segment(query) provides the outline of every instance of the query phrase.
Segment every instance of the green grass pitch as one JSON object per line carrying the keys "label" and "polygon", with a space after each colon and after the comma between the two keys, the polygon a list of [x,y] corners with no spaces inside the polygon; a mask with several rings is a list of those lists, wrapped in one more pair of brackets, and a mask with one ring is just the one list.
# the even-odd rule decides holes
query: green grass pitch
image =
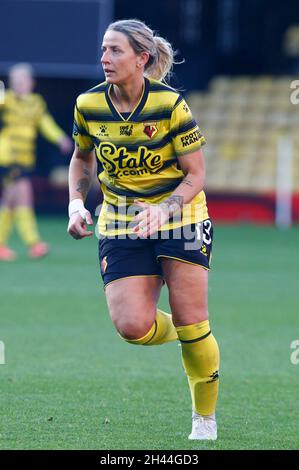
{"label": "green grass pitch", "polygon": [[[12,264],[0,264],[0,340],[5,343],[5,365],[0,365],[0,449],[164,449],[299,449],[298,418],[299,365],[291,365],[291,341],[299,339],[298,250],[298,227],[282,233],[270,227],[235,226],[216,226],[209,299],[211,323],[221,349],[221,387],[217,413],[219,437],[215,443],[188,441],[191,424],[191,406],[186,379],[182,368],[178,343],[145,348],[128,345],[118,337],[110,322],[98,270],[96,238],[74,242],[66,233],[66,221],[62,219],[40,219],[41,233],[52,246],[52,254],[44,260],[30,261],[17,238],[13,239],[12,246],[19,250],[19,259]],[[164,288],[159,306],[168,310],[167,293]]]}

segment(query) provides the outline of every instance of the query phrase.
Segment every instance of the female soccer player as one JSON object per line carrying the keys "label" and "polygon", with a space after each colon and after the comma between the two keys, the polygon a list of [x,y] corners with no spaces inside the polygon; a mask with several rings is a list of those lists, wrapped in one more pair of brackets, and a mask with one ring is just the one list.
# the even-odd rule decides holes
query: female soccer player
{"label": "female soccer player", "polygon": [[48,245],[40,240],[33,208],[33,195],[31,183],[29,178],[35,164],[35,143],[37,132],[40,131],[49,141],[57,145],[64,154],[72,151],[72,142],[56,124],[47,111],[46,103],[40,95],[32,93],[34,86],[33,73],[29,64],[17,64],[11,68],[9,75],[10,90],[6,92],[4,105],[0,105],[0,115],[3,126],[0,135],[0,182],[2,182],[2,204],[0,210],[0,261],[10,261],[15,259],[16,253],[6,246],[14,221],[22,238],[28,248],[28,255],[33,258],[39,258],[48,254]]}
{"label": "female soccer player", "polygon": [[[219,350],[209,325],[207,296],[208,288],[208,274],[212,240],[212,224],[208,215],[203,187],[204,179],[204,162],[201,147],[205,141],[184,99],[173,89],[161,82],[172,68],[174,60],[171,45],[138,20],[123,20],[111,24],[104,35],[101,61],[107,81],[78,96],[75,108],[74,139],[77,144],[70,165],[69,176],[70,198],[68,231],[76,240],[92,235],[86,224],[92,224],[92,219],[84,204],[97,160],[104,201],[98,224],[100,265],[110,314],[117,331],[127,342],[138,345],[156,345],[179,339],[181,344],[183,364],[188,378],[193,407],[191,439],[217,439],[215,412],[218,390]],[[156,308],[163,281],[167,284],[172,317]]]}

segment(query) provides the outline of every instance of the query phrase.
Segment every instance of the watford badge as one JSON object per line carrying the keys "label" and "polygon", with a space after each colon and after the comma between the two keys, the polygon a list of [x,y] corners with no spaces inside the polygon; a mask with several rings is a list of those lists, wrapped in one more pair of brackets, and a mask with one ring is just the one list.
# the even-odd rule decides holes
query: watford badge
{"label": "watford badge", "polygon": [[203,243],[201,248],[200,251],[204,256],[207,256],[208,254],[206,245]]}
{"label": "watford badge", "polygon": [[144,132],[150,139],[156,134],[158,130],[157,127],[157,123],[144,123]]}

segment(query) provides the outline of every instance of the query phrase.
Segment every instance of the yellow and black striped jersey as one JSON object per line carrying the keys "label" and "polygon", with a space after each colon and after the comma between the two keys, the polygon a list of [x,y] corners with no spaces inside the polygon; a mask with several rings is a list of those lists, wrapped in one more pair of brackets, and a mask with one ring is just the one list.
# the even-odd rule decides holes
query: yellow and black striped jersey
{"label": "yellow and black striped jersey", "polygon": [[[129,225],[134,213],[126,213],[126,208],[131,206],[135,199],[155,204],[161,202],[168,197],[180,183],[184,176],[177,157],[196,151],[206,142],[185,101],[179,93],[158,81],[145,78],[143,94],[132,113],[119,113],[110,98],[111,86],[105,82],[80,95],[77,99],[75,109],[73,137],[79,149],[83,152],[95,149],[98,163],[98,176],[104,196],[104,201],[99,220],[99,232],[104,235],[113,235],[131,232]],[[189,207],[184,207],[182,220],[166,224],[161,230],[174,228],[208,218],[204,191],[202,190],[193,200]]]}
{"label": "yellow and black striped jersey", "polygon": [[47,105],[43,98],[38,94],[32,93],[22,97],[18,97],[12,90],[8,90],[5,95],[5,100],[4,104],[0,105],[0,118],[1,122],[0,141],[0,166],[6,167],[15,164],[29,168],[34,167],[35,161],[35,144],[38,131],[47,139],[51,142],[56,144],[65,134],[57,125],[47,110]]}

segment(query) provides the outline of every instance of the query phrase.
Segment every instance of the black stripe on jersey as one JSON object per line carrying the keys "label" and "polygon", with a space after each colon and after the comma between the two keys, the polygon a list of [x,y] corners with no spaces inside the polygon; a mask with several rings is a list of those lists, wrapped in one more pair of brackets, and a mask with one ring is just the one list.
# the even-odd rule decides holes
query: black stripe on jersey
{"label": "black stripe on jersey", "polygon": [[76,135],[76,133],[80,134],[82,136],[89,136],[89,135],[86,130],[82,127],[78,125],[78,124],[75,119],[73,125],[73,135]]}
{"label": "black stripe on jersey", "polygon": [[[123,141],[115,141],[114,139],[113,143],[117,148],[124,147],[125,147],[128,152],[138,152],[139,147],[143,146],[152,151],[156,150],[157,151],[163,148],[167,145],[171,143],[172,139],[172,137],[170,133],[169,133],[161,139],[160,140],[148,141],[148,142],[143,140],[138,142],[139,141],[135,141],[135,143],[131,143]],[[101,140],[94,136],[92,136],[93,142],[94,142],[97,147],[101,144]]]}
{"label": "black stripe on jersey", "polygon": [[174,89],[169,86],[166,85],[162,83],[150,83],[150,92],[164,91],[168,92],[172,92],[176,94],[178,94],[178,92]]}
{"label": "black stripe on jersey", "polygon": [[86,109],[82,110],[82,108],[80,111],[85,120],[91,122],[113,122],[120,121],[119,117],[117,118],[106,110],[103,110],[102,112],[97,109],[94,110],[90,109]]}
{"label": "black stripe on jersey", "polygon": [[163,163],[162,167],[161,167],[156,171],[154,171],[154,174],[158,174],[165,169],[173,165],[173,164],[177,164],[178,162],[177,158],[176,157],[171,159]]}
{"label": "black stripe on jersey", "polygon": [[177,178],[171,183],[165,186],[156,187],[156,189],[154,190],[140,191],[132,191],[128,189],[122,189],[112,186],[106,182],[103,182],[110,192],[121,196],[132,197],[150,197],[158,195],[169,192],[176,188],[180,183],[182,181],[183,177],[178,177],[180,178]]}
{"label": "black stripe on jersey", "polygon": [[157,122],[163,120],[170,120],[172,112],[172,108],[171,107],[156,111],[150,111],[142,113],[137,116],[135,114],[128,120],[122,119],[115,109],[111,109],[111,113],[107,110],[100,111],[99,109],[85,108],[81,108],[79,111],[85,120],[91,122],[134,122],[136,123],[150,121]]}
{"label": "black stripe on jersey", "polygon": [[173,138],[179,135],[187,132],[197,127],[197,124],[195,120],[193,119],[186,123],[177,127],[178,128],[174,128],[171,133]]}
{"label": "black stripe on jersey", "polygon": [[83,94],[87,94],[98,93],[104,92],[107,86],[107,82],[102,82],[104,83],[99,84],[83,93]]}
{"label": "black stripe on jersey", "polygon": [[183,98],[180,94],[176,102],[173,107],[173,111],[183,100]]}
{"label": "black stripe on jersey", "polygon": [[162,120],[169,120],[171,117],[172,111],[172,107],[168,107],[170,108],[166,108],[159,111],[150,111],[142,113],[137,117],[139,118],[135,118],[135,122],[152,121],[154,122]]}

